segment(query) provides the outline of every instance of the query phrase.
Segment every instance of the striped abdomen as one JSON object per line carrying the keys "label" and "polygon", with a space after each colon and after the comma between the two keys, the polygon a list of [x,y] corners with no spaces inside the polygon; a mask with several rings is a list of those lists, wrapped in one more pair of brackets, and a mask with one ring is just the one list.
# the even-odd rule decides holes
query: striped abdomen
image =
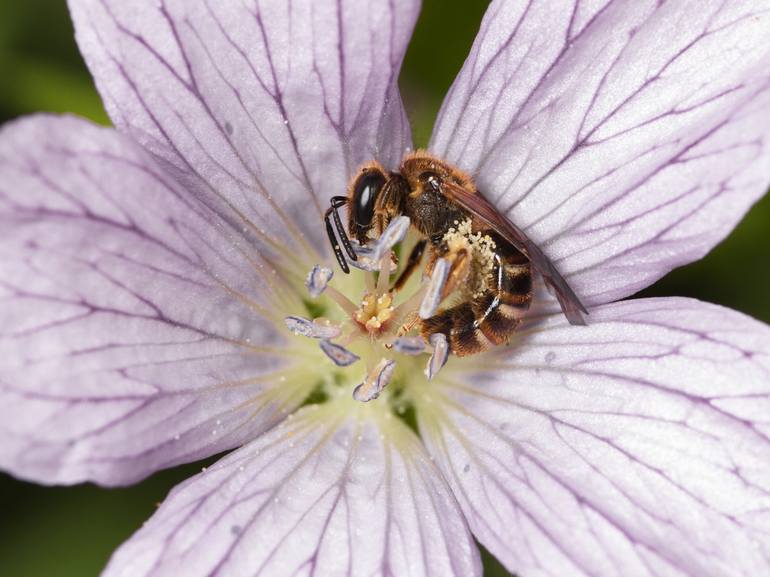
{"label": "striped abdomen", "polygon": [[488,285],[493,287],[479,296],[441,311],[421,323],[421,334],[427,340],[432,333],[445,333],[452,353],[460,357],[475,354],[506,342],[519,325],[521,318],[528,308],[532,299],[532,284],[531,265],[517,250],[506,255],[501,255],[499,262],[492,270]]}

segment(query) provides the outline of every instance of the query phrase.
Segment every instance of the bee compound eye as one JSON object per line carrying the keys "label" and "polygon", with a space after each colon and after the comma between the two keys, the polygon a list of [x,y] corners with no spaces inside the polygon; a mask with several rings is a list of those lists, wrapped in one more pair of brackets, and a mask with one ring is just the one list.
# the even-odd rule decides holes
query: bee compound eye
{"label": "bee compound eye", "polygon": [[377,198],[386,180],[385,174],[378,170],[369,170],[359,176],[354,185],[353,190],[353,218],[355,230],[353,234],[358,237],[365,235],[371,225]]}

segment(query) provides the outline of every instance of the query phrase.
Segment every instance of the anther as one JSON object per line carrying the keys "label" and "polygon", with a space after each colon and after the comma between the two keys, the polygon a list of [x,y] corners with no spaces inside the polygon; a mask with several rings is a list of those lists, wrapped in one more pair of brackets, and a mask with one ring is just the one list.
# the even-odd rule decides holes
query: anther
{"label": "anther", "polygon": [[[380,270],[382,260],[384,256],[388,255],[393,246],[402,241],[409,229],[410,223],[410,219],[405,216],[399,216],[392,220],[378,239],[372,241],[365,246],[355,243],[352,246],[358,258],[357,262],[351,264],[357,268],[370,272],[372,272]],[[391,273],[397,267],[391,266]]]}
{"label": "anther", "polygon": [[354,240],[351,240],[353,249],[357,256],[357,261],[349,263],[354,267],[367,272],[371,272],[378,271],[380,267],[380,261],[376,247],[370,246],[363,246],[359,244]]}
{"label": "anther", "polygon": [[388,385],[392,377],[395,366],[395,361],[383,358],[367,376],[365,380],[356,387],[353,392],[353,399],[364,403],[377,398],[385,387]]}
{"label": "anther", "polygon": [[406,216],[398,216],[390,222],[383,233],[378,240],[377,243],[380,249],[380,257],[385,251],[389,250],[404,239],[410,227],[410,219]]}
{"label": "anther", "polygon": [[423,338],[419,336],[403,336],[396,339],[393,343],[393,350],[399,353],[409,355],[416,356],[425,352],[425,346],[426,344]]}
{"label": "anther", "polygon": [[319,265],[315,265],[308,275],[305,282],[306,287],[309,293],[312,298],[317,298],[324,292],[333,276],[333,271],[330,269]]}
{"label": "anther", "polygon": [[419,313],[420,319],[426,319],[432,317],[435,313],[441,301],[442,292],[447,279],[450,266],[448,261],[442,258],[437,260],[432,271],[427,290],[420,305]]}
{"label": "anther", "polygon": [[434,333],[429,338],[429,343],[433,348],[433,352],[425,368],[425,374],[429,381],[436,375],[445,364],[447,360],[449,352],[449,349],[446,337],[443,333]]}
{"label": "anther", "polygon": [[293,334],[306,337],[320,339],[330,339],[338,337],[341,333],[341,327],[330,322],[320,319],[312,320],[297,316],[287,316],[284,320],[287,327]]}
{"label": "anther", "polygon": [[360,357],[346,348],[326,340],[322,340],[320,343],[320,347],[330,360],[332,360],[337,366],[346,367],[358,361]]}

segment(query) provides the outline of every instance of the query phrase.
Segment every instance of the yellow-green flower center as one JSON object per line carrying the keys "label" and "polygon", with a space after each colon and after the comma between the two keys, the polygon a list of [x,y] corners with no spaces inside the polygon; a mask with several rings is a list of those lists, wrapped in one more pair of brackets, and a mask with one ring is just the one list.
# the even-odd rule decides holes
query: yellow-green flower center
{"label": "yellow-green flower center", "polygon": [[[316,265],[306,277],[304,290],[310,295],[305,311],[291,311],[310,315],[293,314],[285,319],[286,327],[298,337],[291,342],[303,352],[306,379],[314,383],[312,393],[307,396],[306,403],[333,403],[343,410],[352,410],[350,403],[366,403],[414,424],[414,416],[418,408],[423,416],[430,412],[440,382],[430,381],[441,370],[449,355],[446,334],[431,334],[427,343],[419,333],[422,318],[434,314],[439,304],[446,297],[447,261],[435,260],[428,276],[424,272],[424,265],[416,267],[408,281],[398,283],[409,259],[403,258],[420,239],[408,238],[399,246],[365,246],[350,275],[334,274],[331,269]],[[467,271],[456,291],[459,298],[466,298],[479,289],[488,263],[483,257],[495,247],[489,238],[472,233],[469,223],[459,223],[447,233],[446,243],[461,246],[467,255]],[[393,239],[394,235],[383,234],[381,238]],[[444,275],[435,273],[444,265]]]}

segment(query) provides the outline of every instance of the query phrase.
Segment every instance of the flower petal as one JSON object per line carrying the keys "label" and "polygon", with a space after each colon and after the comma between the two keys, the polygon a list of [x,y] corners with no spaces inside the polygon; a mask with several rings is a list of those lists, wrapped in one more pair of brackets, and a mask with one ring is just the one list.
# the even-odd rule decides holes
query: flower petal
{"label": "flower petal", "polygon": [[416,437],[398,419],[375,421],[350,417],[344,420],[327,407],[310,406],[263,437],[229,455],[214,466],[176,488],[148,523],[115,553],[105,573],[106,577],[211,576],[215,575],[268,577],[311,576],[481,576],[479,554],[450,491],[423,451]]}
{"label": "flower petal", "polygon": [[644,288],[675,267],[698,259],[726,235],[770,183],[769,147],[770,131],[770,2],[699,1],[695,2],[590,2],[538,0],[497,0],[490,5],[473,49],[442,107],[430,149],[474,174],[479,187],[554,260],[583,300],[590,304],[612,301]]}
{"label": "flower petal", "polygon": [[526,576],[755,576],[770,573],[770,328],[736,312],[688,299],[649,299],[597,307],[590,327],[572,328],[561,317],[550,320],[543,331],[524,336],[516,347],[486,358],[475,375],[456,375],[456,382],[434,385],[433,409],[420,420],[420,430],[459,500],[476,537],[511,570]]}
{"label": "flower petal", "polygon": [[361,162],[375,158],[392,167],[412,140],[396,81],[405,50],[419,7],[418,0],[391,2],[344,0],[334,2],[269,0],[248,2],[216,2],[209,0],[69,0],[78,42],[115,124],[193,181],[192,187],[201,198],[236,220],[245,219],[274,239],[281,239],[315,254],[326,247],[321,217],[331,195],[344,194],[348,176]]}
{"label": "flower petal", "polygon": [[270,293],[291,298],[291,292],[263,273],[259,259],[228,225],[183,192],[141,147],[116,132],[74,118],[32,117],[6,125],[0,132],[0,383],[0,467],[18,476],[48,483],[72,483],[90,479],[107,485],[134,481],[159,468],[204,457],[238,445],[278,420],[280,404],[299,392],[289,381],[279,389],[267,386],[285,372],[283,331],[276,331],[269,312],[278,308]]}

